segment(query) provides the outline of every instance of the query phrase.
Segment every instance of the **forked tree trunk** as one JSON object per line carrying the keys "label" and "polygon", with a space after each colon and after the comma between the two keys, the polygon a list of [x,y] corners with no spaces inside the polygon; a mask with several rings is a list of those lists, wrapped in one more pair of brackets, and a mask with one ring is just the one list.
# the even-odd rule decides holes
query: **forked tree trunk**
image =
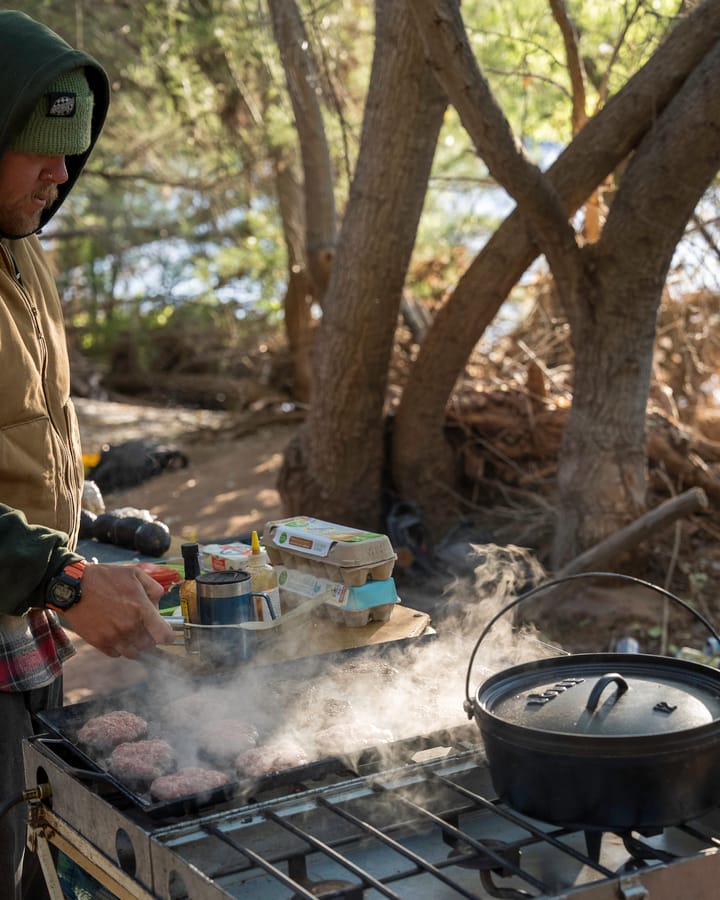
{"label": "forked tree trunk", "polygon": [[670,262],[692,212],[720,167],[720,97],[716,87],[720,73],[720,40],[702,60],[641,142],[622,180],[598,244],[586,249],[584,295],[570,298],[569,313],[575,356],[573,402],[566,426],[558,474],[559,512],[553,563],[558,566],[638,516],[645,508],[646,478],[646,409],[651,377],[656,318]]}
{"label": "forked tree trunk", "polygon": [[[286,333],[293,361],[295,399],[307,402],[310,396],[311,356],[315,328],[311,314],[313,302],[323,305],[335,249],[336,231],[333,171],[318,92],[320,79],[301,15],[294,0],[269,0],[273,30],[285,71],[300,147],[303,175],[302,185],[294,180],[291,168],[278,169],[278,193],[288,255],[288,284],[284,302]],[[302,233],[302,247],[298,239]]]}
{"label": "forked tree trunk", "polygon": [[297,401],[308,402],[310,395],[312,338],[313,334],[311,311],[313,296],[313,281],[309,274],[306,260],[304,192],[295,175],[291,161],[278,152],[274,160],[278,205],[285,240],[287,257],[287,287],[283,302],[285,330],[292,361],[293,380],[292,395]]}
{"label": "forked tree trunk", "polygon": [[[518,209],[501,226],[463,276],[447,304],[438,312],[407,383],[396,419],[393,449],[393,475],[401,493],[424,509],[428,521],[438,532],[449,523],[432,515],[447,508],[447,496],[456,488],[454,468],[443,435],[446,402],[473,348],[517,281],[539,251],[531,236],[521,202]],[[586,125],[547,173],[570,215],[631,152],[706,53],[716,44],[720,26],[720,4],[707,2],[681,22],[642,70]],[[601,331],[599,327],[578,331],[578,353],[587,353],[591,357],[613,356],[609,348],[591,347]],[[590,396],[599,388],[592,372],[580,372],[579,388],[581,398],[586,386]],[[616,403],[612,384],[603,384],[608,404]],[[667,173],[667,185],[673,187],[679,172]],[[589,305],[585,314],[592,323],[594,311]],[[638,430],[631,436],[637,450]],[[593,502],[587,503],[587,513],[592,516]],[[621,241],[616,249],[621,254],[624,248]],[[605,429],[605,438],[611,439],[610,429]],[[627,495],[637,496],[637,487]],[[625,508],[630,515],[632,503]]]}
{"label": "forked tree trunk", "polygon": [[376,528],[380,525],[382,475],[385,449],[383,415],[390,359],[403,287],[417,229],[446,100],[425,63],[421,43],[404,0],[380,0],[376,5],[376,43],[358,160],[328,289],[320,334],[316,343],[312,400],[308,418],[287,450],[278,485],[287,514],[315,513],[339,522]]}

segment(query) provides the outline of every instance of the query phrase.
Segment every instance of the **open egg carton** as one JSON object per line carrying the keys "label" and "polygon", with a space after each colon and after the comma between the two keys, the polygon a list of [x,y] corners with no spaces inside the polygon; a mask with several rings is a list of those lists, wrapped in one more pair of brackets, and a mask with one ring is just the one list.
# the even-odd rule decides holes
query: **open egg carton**
{"label": "open egg carton", "polygon": [[386,621],[390,617],[394,604],[399,602],[392,577],[396,556],[388,536],[340,525],[309,517],[295,517],[267,522],[263,537],[269,560],[278,571],[280,592],[284,608],[291,608],[321,593],[326,597],[319,609],[334,620],[353,626],[364,626],[369,620]]}

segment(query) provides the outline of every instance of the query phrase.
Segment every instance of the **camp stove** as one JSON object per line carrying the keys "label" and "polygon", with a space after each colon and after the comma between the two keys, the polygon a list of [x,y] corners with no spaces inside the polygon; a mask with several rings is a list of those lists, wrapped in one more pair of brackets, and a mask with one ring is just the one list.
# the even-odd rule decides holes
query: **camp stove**
{"label": "camp stove", "polygon": [[211,900],[215,898],[414,898],[578,898],[590,900],[715,900],[720,880],[720,808],[699,819],[652,834],[621,834],[565,829],[522,816],[497,799],[494,793],[477,728],[464,725],[396,743],[391,754],[368,751],[320,771],[312,766],[295,768],[293,781],[258,788],[255,794],[219,802],[184,815],[156,816],[138,807],[97,772],[79,767],[71,745],[44,734],[24,743],[26,785],[50,785],[51,797],[31,803],[29,833],[40,854],[51,888],[54,874],[49,851],[50,843],[65,852],[118,897]]}

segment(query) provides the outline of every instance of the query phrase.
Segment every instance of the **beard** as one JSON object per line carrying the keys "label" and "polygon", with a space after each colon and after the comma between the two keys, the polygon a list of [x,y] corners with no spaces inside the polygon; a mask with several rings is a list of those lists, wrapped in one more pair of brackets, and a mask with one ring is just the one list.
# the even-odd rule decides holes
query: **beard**
{"label": "beard", "polygon": [[[20,201],[13,204],[4,204],[0,199],[0,235],[12,239],[16,239],[29,236],[38,230],[41,224],[44,213],[53,206],[58,196],[58,190],[54,185],[52,188],[36,192]],[[45,206],[41,207],[34,204],[34,200],[42,200]]]}

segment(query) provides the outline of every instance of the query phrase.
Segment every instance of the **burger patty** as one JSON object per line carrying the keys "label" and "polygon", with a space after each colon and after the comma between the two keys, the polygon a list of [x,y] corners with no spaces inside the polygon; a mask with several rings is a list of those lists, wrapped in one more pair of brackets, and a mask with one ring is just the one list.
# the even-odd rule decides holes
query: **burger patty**
{"label": "burger patty", "polygon": [[203,755],[219,764],[230,763],[240,754],[256,746],[258,739],[258,730],[250,723],[233,719],[224,719],[219,721],[215,721],[204,726],[197,733],[198,748]]}
{"label": "burger patty", "polygon": [[148,724],[146,720],[135,714],[124,710],[119,710],[91,718],[80,728],[77,734],[77,741],[97,752],[104,753],[110,751],[118,745],[127,742],[136,741],[146,737],[148,733]]}
{"label": "burger patty", "polygon": [[150,786],[150,793],[156,800],[170,800],[216,789],[230,782],[230,778],[223,772],[199,767],[185,767],[172,774],[163,775],[154,779]]}
{"label": "burger patty", "polygon": [[306,764],[310,761],[301,746],[292,741],[287,740],[254,748],[238,755],[235,761],[235,768],[240,776],[263,776],[282,770]]}
{"label": "burger patty", "polygon": [[174,770],[176,763],[175,753],[172,747],[163,739],[137,741],[119,744],[113,751],[109,760],[109,771],[124,781],[151,781]]}

